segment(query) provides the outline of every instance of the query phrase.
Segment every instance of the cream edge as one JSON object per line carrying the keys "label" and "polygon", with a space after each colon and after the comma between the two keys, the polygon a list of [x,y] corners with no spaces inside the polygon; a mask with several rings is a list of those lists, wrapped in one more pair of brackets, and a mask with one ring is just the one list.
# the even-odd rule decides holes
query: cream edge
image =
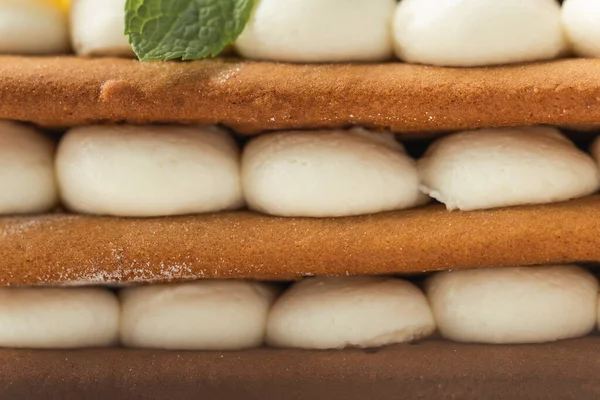
{"label": "cream edge", "polygon": [[[562,7],[553,0],[536,0],[533,8],[518,0],[508,0],[500,3],[492,0],[473,0],[450,4],[440,0],[415,1],[403,0],[397,4],[394,0],[364,0],[352,9],[344,8],[341,0],[316,1],[311,7],[295,9],[296,2],[283,2],[279,0],[262,0],[257,2],[253,15],[236,46],[239,53],[246,58],[294,62],[386,61],[391,59],[393,53],[406,62],[447,66],[467,67],[504,64],[555,59],[570,53],[590,57],[600,57],[600,32],[594,24],[586,23],[598,19],[600,10],[591,0],[566,0]],[[47,21],[51,15],[55,24],[45,24],[46,28],[27,34],[35,36],[33,42],[0,47],[0,53],[27,54],[62,53],[71,46],[78,54],[90,56],[133,56],[124,32],[123,0],[100,1],[96,0],[75,0],[72,4],[70,20],[66,13],[35,0],[26,0],[15,13],[18,17],[34,21]],[[347,39],[358,23],[364,28],[360,41]],[[501,40],[507,32],[516,32],[521,40]],[[0,28],[12,29],[9,20],[0,20]],[[444,31],[444,21],[456,21],[448,32]],[[482,33],[476,37],[467,34],[476,28]],[[5,2],[0,7],[11,7],[12,2]],[[70,27],[70,44],[65,33]],[[465,30],[455,30],[456,26],[464,26]],[[15,39],[23,36],[12,32]],[[437,36],[439,40],[429,40]]]}

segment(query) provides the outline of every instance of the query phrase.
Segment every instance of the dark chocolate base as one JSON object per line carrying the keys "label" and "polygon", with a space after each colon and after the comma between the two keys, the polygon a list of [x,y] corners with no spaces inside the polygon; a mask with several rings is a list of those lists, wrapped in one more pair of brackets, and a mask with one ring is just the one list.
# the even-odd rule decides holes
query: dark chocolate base
{"label": "dark chocolate base", "polygon": [[261,349],[239,352],[176,352],[145,350],[103,349],[72,351],[0,350],[0,399],[245,399],[329,399],[437,399],[600,399],[600,337],[589,337],[549,344],[500,346],[459,344],[443,341],[429,341],[414,345],[399,345],[377,350],[314,351]]}

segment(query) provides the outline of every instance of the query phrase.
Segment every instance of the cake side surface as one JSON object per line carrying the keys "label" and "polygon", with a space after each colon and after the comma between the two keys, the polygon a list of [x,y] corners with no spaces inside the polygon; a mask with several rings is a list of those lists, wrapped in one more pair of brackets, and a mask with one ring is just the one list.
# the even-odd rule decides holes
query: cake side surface
{"label": "cake side surface", "polygon": [[401,132],[406,136],[420,137],[441,131],[484,127],[545,124],[581,124],[598,122],[600,115],[600,59],[569,59],[530,64],[484,68],[442,68],[396,63],[372,64],[334,64],[304,65],[222,59],[188,63],[141,63],[128,59],[90,59],[65,56],[49,58],[1,56],[0,61],[0,118],[32,122],[48,126],[69,126],[99,123],[155,123],[224,124],[241,133],[253,134],[266,130],[346,127],[354,125]]}
{"label": "cake side surface", "polygon": [[589,233],[600,231],[600,197],[592,196],[568,202],[467,212],[449,212],[441,205],[365,216],[338,218],[281,218],[243,211],[191,216],[143,219],[54,214],[39,216],[5,217],[0,220],[0,285],[108,284],[115,283],[154,282],[217,278],[287,280],[316,275],[402,274],[451,269],[600,261],[600,248],[597,236]]}

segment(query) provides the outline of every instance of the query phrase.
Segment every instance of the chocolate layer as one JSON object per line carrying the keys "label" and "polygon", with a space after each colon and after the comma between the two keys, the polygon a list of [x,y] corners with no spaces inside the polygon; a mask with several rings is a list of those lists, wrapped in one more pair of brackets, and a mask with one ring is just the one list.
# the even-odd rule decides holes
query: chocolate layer
{"label": "chocolate layer", "polygon": [[596,399],[600,397],[600,337],[591,337],[549,344],[493,346],[466,345],[437,341],[426,342],[416,345],[400,345],[373,351],[352,350],[334,351],[310,351],[263,349],[231,353],[213,352],[180,352],[110,349],[66,351],[0,350],[0,399],[28,399],[32,398],[55,399],[219,399],[312,399],[344,400],[361,399],[459,399],[463,400],[498,399]]}
{"label": "chocolate layer", "polygon": [[128,282],[150,282],[206,278],[245,278],[287,280],[307,275],[352,275],[408,273],[448,269],[600,261],[600,195],[557,204],[467,212],[449,212],[439,205],[410,210],[359,217],[321,219],[272,217],[248,212],[237,212],[169,218],[134,219],[73,215],[53,215],[0,218],[0,285],[43,284],[94,284]]}
{"label": "chocolate layer", "polygon": [[171,122],[188,123],[222,123],[241,132],[251,133],[263,130],[324,127],[328,128],[358,125],[401,132],[418,131],[422,132],[511,125],[591,123],[600,121],[600,59],[571,59],[523,65],[468,69],[431,67],[398,63],[371,64],[302,65],[240,61],[232,59],[185,63],[146,63],[125,59],[90,59],[69,57],[33,58],[0,56],[0,118],[28,121],[46,125],[70,126],[83,124],[124,122],[137,123]]}

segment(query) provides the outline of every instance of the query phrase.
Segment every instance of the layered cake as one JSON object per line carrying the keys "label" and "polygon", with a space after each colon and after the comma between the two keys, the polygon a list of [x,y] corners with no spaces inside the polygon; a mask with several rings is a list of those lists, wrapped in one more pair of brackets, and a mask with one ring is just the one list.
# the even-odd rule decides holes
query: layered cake
{"label": "layered cake", "polygon": [[598,352],[600,232],[600,60],[600,3],[596,0],[351,0],[172,0],[0,0],[0,398],[394,399],[398,398],[523,399],[597,398],[600,394]]}

